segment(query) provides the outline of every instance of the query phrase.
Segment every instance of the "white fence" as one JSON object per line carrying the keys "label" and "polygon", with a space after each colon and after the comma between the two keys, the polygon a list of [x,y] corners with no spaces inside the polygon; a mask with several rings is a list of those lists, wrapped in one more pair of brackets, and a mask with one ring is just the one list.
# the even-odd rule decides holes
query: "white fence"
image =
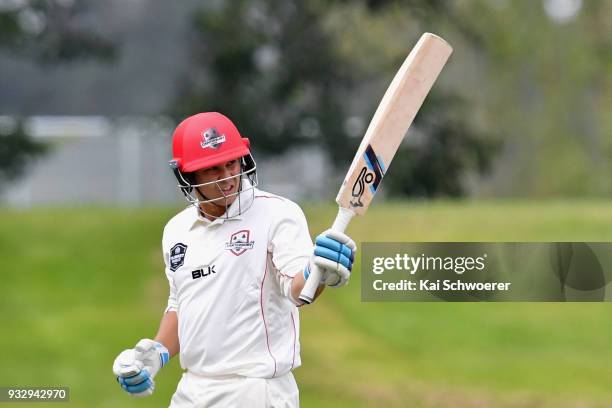
{"label": "white fence", "polygon": [[[49,153],[34,163],[24,176],[6,188],[2,196],[2,204],[14,207],[24,207],[92,204],[138,206],[144,205],[179,204],[183,202],[168,164],[171,154],[171,134],[174,124],[163,118],[130,118],[110,119],[99,117],[38,117],[27,120],[27,131],[36,138],[50,142],[52,147]],[[300,201],[331,200],[339,179],[328,176],[333,173],[323,153],[317,147],[294,150],[282,156],[266,157],[257,154],[256,141],[251,141],[255,148],[254,154],[257,161],[260,185],[262,189]]]}

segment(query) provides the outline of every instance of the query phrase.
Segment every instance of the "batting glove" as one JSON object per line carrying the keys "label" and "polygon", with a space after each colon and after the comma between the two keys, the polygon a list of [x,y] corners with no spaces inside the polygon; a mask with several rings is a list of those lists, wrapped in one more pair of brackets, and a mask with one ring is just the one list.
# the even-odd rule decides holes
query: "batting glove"
{"label": "batting glove", "polygon": [[340,287],[346,285],[349,281],[356,248],[355,242],[349,237],[343,233],[331,230],[326,230],[316,238],[314,253],[305,269],[304,274],[305,279],[307,279],[313,264],[317,265],[322,271],[322,281],[320,282],[332,287]]}
{"label": "batting glove", "polygon": [[134,396],[141,397],[148,396],[153,393],[155,386],[153,378],[158,372],[169,361],[169,351],[161,343],[148,339],[142,339],[137,344],[134,349],[128,349],[121,352],[114,362],[113,367],[113,371],[119,383],[124,390]]}

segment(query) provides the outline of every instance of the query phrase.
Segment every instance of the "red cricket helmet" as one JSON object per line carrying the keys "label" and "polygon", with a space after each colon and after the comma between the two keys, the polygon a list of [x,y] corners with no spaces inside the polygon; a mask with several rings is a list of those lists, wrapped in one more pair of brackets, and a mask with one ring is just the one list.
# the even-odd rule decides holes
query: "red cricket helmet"
{"label": "red cricket helmet", "polygon": [[242,138],[238,130],[229,118],[220,113],[214,112],[206,112],[191,116],[181,122],[174,131],[173,138],[173,166],[183,173],[190,173],[200,169],[215,166],[228,161],[250,155],[250,144],[248,138]]}
{"label": "red cricket helmet", "polygon": [[[224,218],[230,218],[240,214],[248,209],[253,201],[255,188],[258,184],[256,172],[256,164],[250,152],[250,144],[248,138],[242,138],[236,127],[228,117],[216,112],[206,112],[191,116],[181,122],[174,131],[173,138],[173,158],[169,163],[178,182],[178,187],[189,203],[200,208],[200,212],[213,217],[220,218],[206,212],[200,205],[208,203],[214,203],[218,206],[219,201],[224,202],[228,211],[233,196],[237,196],[238,208],[234,213],[230,214],[226,211]],[[226,162],[240,159],[241,172],[231,178],[238,176],[240,180],[240,186],[238,192],[227,195],[223,193],[218,183],[224,180],[214,180],[201,184],[196,184],[193,172],[222,164]],[[216,185],[224,197],[209,199],[198,189],[207,185]],[[250,197],[243,197],[249,204],[242,205],[242,195],[247,192],[251,192]]]}

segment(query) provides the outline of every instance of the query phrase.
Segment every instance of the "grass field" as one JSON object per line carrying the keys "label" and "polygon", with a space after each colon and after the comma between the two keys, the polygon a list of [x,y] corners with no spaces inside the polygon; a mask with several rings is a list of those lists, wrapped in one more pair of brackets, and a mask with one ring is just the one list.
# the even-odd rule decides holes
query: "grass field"
{"label": "grass field", "polygon": [[[612,407],[612,304],[518,303],[360,303],[359,264],[350,287],[326,292],[316,305],[301,309],[303,366],[295,371],[304,407]],[[0,210],[0,267],[4,288],[0,301],[2,320],[0,386],[71,386],[71,407],[166,407],[180,375],[177,359],[158,375],[156,395],[144,400],[134,399],[123,393],[114,380],[110,367],[118,352],[155,333],[165,303],[167,287],[161,264],[160,241],[163,225],[176,209],[121,209],[91,208],[23,211]],[[389,203],[373,206],[367,217],[355,220],[348,232],[358,241],[612,241],[612,203],[579,201],[571,202],[483,202]],[[307,205],[306,210],[312,234],[325,229],[336,214],[333,206]],[[63,404],[19,404],[1,406],[59,407]]]}

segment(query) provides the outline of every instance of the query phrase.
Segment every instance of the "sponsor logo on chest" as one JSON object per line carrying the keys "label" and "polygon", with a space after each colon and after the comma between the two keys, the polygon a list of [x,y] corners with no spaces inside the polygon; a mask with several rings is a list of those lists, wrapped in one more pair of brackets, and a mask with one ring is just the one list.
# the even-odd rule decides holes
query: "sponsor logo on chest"
{"label": "sponsor logo on chest", "polygon": [[254,241],[250,241],[250,230],[241,230],[234,233],[230,236],[229,241],[225,245],[225,249],[237,256],[241,255],[254,247]]}

